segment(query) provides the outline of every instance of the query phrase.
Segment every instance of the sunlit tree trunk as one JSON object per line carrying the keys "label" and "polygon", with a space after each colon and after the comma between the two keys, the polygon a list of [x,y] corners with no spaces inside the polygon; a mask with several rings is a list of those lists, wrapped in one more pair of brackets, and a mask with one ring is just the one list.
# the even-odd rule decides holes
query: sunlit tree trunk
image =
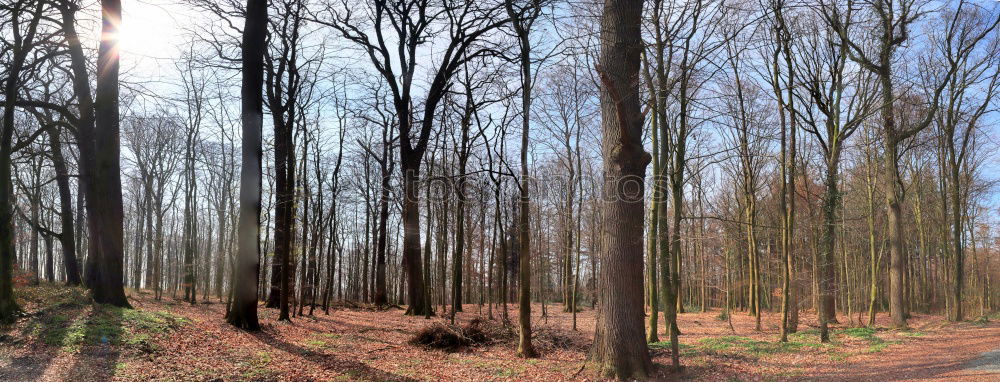
{"label": "sunlit tree trunk", "polygon": [[639,91],[640,57],[643,47],[641,39],[641,23],[643,4],[642,0],[611,0],[605,2],[601,20],[601,46],[597,69],[601,80],[602,154],[604,161],[603,211],[601,265],[598,271],[599,281],[596,331],[590,357],[603,375],[620,379],[644,379],[652,374],[652,365],[644,336],[642,291],[643,281],[635,275],[641,275],[643,267],[643,244],[644,186],[645,170],[651,159],[650,155],[644,151],[641,141],[643,121]]}
{"label": "sunlit tree trunk", "polygon": [[[102,36],[110,36],[102,39],[98,50],[97,73],[94,106],[93,154],[92,171],[85,172],[83,182],[87,191],[87,206],[93,216],[91,230],[91,248],[87,280],[92,291],[95,302],[130,308],[124,292],[123,281],[123,213],[120,164],[119,113],[119,26],[121,22],[121,0],[102,0]],[[81,157],[86,155],[81,149]]]}

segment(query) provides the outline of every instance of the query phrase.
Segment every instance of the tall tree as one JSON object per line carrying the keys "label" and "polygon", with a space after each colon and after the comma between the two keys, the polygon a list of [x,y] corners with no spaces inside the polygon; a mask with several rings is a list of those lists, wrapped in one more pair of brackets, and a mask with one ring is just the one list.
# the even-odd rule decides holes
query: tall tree
{"label": "tall tree", "polygon": [[259,270],[261,190],[262,182],[263,72],[263,66],[266,32],[268,23],[267,0],[248,0],[242,46],[242,77],[241,92],[242,114],[242,162],[240,184],[240,200],[237,242],[237,256],[233,284],[233,301],[226,318],[229,323],[241,329],[255,331],[260,329],[257,314],[257,286]]}
{"label": "tall tree", "polygon": [[199,75],[198,70],[194,65],[193,48],[185,56],[178,66],[182,75],[182,83],[184,90],[184,104],[186,112],[184,125],[185,135],[185,143],[183,177],[184,199],[184,222],[183,226],[184,254],[183,262],[184,272],[184,300],[195,305],[197,285],[196,275],[198,224],[198,185],[196,164],[198,160],[198,147],[201,140],[200,131],[203,116],[204,92],[207,84],[203,76]]}
{"label": "tall tree", "polygon": [[[795,81],[791,43],[792,35],[785,17],[787,6],[784,0],[775,0],[770,3],[773,13],[773,29],[774,43],[771,66],[772,74],[771,80],[779,110],[781,156],[780,161],[781,188],[780,203],[782,218],[781,246],[783,262],[782,293],[782,303],[781,307],[782,317],[780,342],[787,342],[788,333],[794,332],[791,309],[797,310],[793,289],[794,257],[795,208],[796,146],[797,119],[794,113],[794,95]],[[785,62],[779,61],[782,56]]]}
{"label": "tall tree", "polygon": [[815,23],[810,31],[799,43],[800,62],[796,70],[802,79],[803,90],[807,93],[801,97],[810,101],[800,109],[790,108],[804,122],[803,129],[811,135],[819,145],[823,158],[824,169],[819,250],[817,259],[819,303],[817,311],[820,319],[820,335],[823,342],[829,341],[828,324],[836,321],[836,266],[835,255],[838,221],[837,212],[841,210],[842,194],[840,189],[842,156],[847,141],[869,117],[875,94],[871,73],[850,67],[848,46],[839,36],[820,23]]}
{"label": "tall tree", "polygon": [[[851,0],[844,4],[836,4],[823,0],[821,4],[822,15],[847,48],[851,59],[876,77],[880,90],[879,112],[881,116],[882,139],[885,150],[883,155],[885,174],[883,181],[886,197],[890,261],[889,268],[890,289],[889,294],[890,313],[895,327],[905,327],[907,323],[904,277],[907,263],[904,252],[901,200],[903,196],[902,183],[899,164],[904,142],[929,126],[939,109],[941,94],[955,74],[956,66],[949,67],[945,72],[935,77],[926,97],[926,112],[916,121],[908,125],[900,125],[897,120],[899,97],[895,85],[899,80],[895,72],[899,50],[912,37],[910,31],[916,21],[925,13],[926,0],[879,0],[857,5]],[[980,41],[994,31],[992,27],[971,33],[970,37],[961,41],[952,41],[956,36],[949,34],[947,48],[958,56],[968,55]],[[861,12],[860,20],[871,20],[867,23],[854,22],[853,12]],[[869,45],[860,40],[867,36],[875,37]],[[953,30],[957,19],[952,17],[947,29]],[[959,9],[965,4],[964,0],[959,3]]]}
{"label": "tall tree", "polygon": [[306,8],[303,0],[282,0],[273,4],[278,10],[275,18],[269,20],[269,41],[272,46],[264,51],[265,87],[265,100],[272,116],[274,132],[274,196],[275,200],[274,217],[274,265],[272,269],[271,290],[267,306],[280,308],[279,320],[290,320],[289,310],[295,276],[292,260],[295,226],[296,159],[295,154],[295,127],[299,117],[301,97],[304,91],[302,72],[308,60],[302,56],[302,29],[306,21]]}
{"label": "tall tree", "polygon": [[76,257],[76,249],[72,200],[70,185],[70,176],[62,150],[61,129],[56,126],[50,126],[47,131],[50,144],[51,154],[60,200],[60,208],[59,212],[61,225],[61,231],[58,237],[62,251],[67,285],[74,286],[81,284],[79,267]]}
{"label": "tall tree", "polygon": [[601,44],[597,70],[601,81],[602,155],[604,162],[603,221],[601,229],[601,265],[598,271],[599,282],[596,331],[590,359],[597,364],[600,374],[621,379],[643,379],[651,375],[652,365],[644,336],[643,311],[643,280],[635,276],[643,273],[643,244],[644,186],[645,170],[651,159],[642,146],[643,115],[640,109],[641,102],[639,88],[640,57],[643,47],[641,33],[643,0],[610,0],[605,2],[601,18]]}
{"label": "tall tree", "polygon": [[530,122],[533,80],[531,56],[532,52],[531,35],[532,28],[541,11],[540,0],[531,0],[525,4],[517,4],[512,0],[506,0],[505,6],[518,43],[518,59],[521,87],[521,136],[519,197],[518,208],[519,280],[518,307],[519,341],[517,355],[527,358],[538,356],[531,342],[531,262],[530,201],[529,188],[531,184],[529,176],[528,154],[530,138]]}
{"label": "tall tree", "polygon": [[[89,227],[91,232],[90,253],[87,264],[86,280],[93,293],[95,302],[130,307],[124,292],[123,279],[123,206],[121,182],[119,101],[120,35],[119,29],[122,11],[120,0],[102,0],[102,36],[98,51],[97,70],[94,105],[94,126],[92,138],[92,160],[89,164],[91,171],[84,172],[84,183],[89,190],[87,194],[87,206],[93,218]],[[81,144],[91,144],[85,138],[81,128]]]}
{"label": "tall tree", "polygon": [[[4,85],[4,108],[0,133],[0,322],[12,322],[20,309],[14,298],[13,283],[14,260],[16,256],[14,242],[14,218],[12,168],[12,149],[15,126],[15,109],[20,87],[20,75],[33,42],[43,11],[43,2],[15,1],[9,8],[11,17],[12,47],[12,57]],[[34,9],[23,32],[20,18],[33,4]]]}
{"label": "tall tree", "polygon": [[[348,1],[326,7],[330,18],[317,21],[335,29],[344,38],[364,52],[389,87],[398,123],[400,146],[400,169],[403,177],[402,210],[403,241],[402,245],[403,263],[406,274],[407,314],[425,315],[431,312],[421,259],[419,197],[420,168],[434,122],[435,111],[446,93],[453,77],[465,62],[492,53],[492,48],[476,46],[484,36],[506,22],[496,16],[501,8],[495,2],[408,0],[393,2],[378,0],[359,4]],[[429,42],[446,40],[443,49],[434,61],[421,112],[414,109],[414,80],[418,61],[424,56],[422,50]],[[357,18],[354,7],[364,7],[368,20]],[[435,30],[442,30],[442,35],[431,38]]]}
{"label": "tall tree", "polygon": [[[932,92],[935,78],[941,75],[942,70],[954,73],[948,80],[942,95],[941,111],[932,123],[941,136],[945,159],[943,175],[947,180],[948,215],[951,234],[953,263],[949,320],[962,322],[964,315],[965,262],[966,254],[965,213],[962,209],[968,205],[963,192],[971,187],[973,179],[965,176],[963,169],[968,168],[973,143],[979,132],[982,119],[989,114],[1000,84],[1000,46],[994,32],[1000,22],[1000,15],[974,4],[967,4],[961,0],[954,9],[949,9],[941,15],[941,19],[932,22],[931,53],[921,61],[921,67],[926,69],[922,76],[928,93]],[[990,33],[995,35],[981,48],[977,49],[977,38]]]}

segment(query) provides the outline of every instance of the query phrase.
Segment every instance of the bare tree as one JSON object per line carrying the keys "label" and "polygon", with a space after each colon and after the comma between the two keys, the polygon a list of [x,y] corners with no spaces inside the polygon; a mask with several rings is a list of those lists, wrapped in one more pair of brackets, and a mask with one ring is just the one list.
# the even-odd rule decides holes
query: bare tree
{"label": "bare tree", "polygon": [[605,2],[601,25],[601,47],[597,70],[601,80],[602,140],[602,154],[604,161],[604,176],[601,266],[598,272],[600,287],[598,292],[597,327],[590,357],[602,374],[620,379],[644,379],[652,374],[652,365],[645,340],[643,320],[642,279],[635,275],[641,275],[643,266],[642,245],[645,170],[652,157],[643,148],[641,140],[643,121],[639,91],[640,54],[643,48],[640,28],[643,4],[640,0],[615,0]]}
{"label": "bare tree", "polygon": [[226,318],[229,323],[241,329],[253,331],[260,329],[257,317],[257,283],[260,266],[258,254],[260,247],[260,213],[261,205],[263,102],[261,89],[263,85],[263,66],[266,31],[268,23],[267,0],[248,0],[242,48],[242,72],[243,76],[241,90],[242,114],[242,165],[240,185],[240,203],[236,266],[234,270],[233,291],[233,302]]}
{"label": "bare tree", "polygon": [[[976,4],[968,4],[964,0],[942,14],[937,22],[932,22],[931,51],[921,62],[921,68],[925,68],[922,78],[925,92],[933,95],[935,82],[941,75],[940,71],[951,73],[942,92],[941,111],[934,119],[933,125],[940,134],[946,161],[944,175],[947,179],[952,247],[953,262],[950,321],[963,321],[963,290],[965,286],[965,262],[966,254],[964,213],[962,209],[967,204],[963,197],[963,190],[970,189],[973,179],[964,176],[963,169],[969,166],[968,162],[975,137],[979,135],[983,118],[993,111],[991,107],[1000,87],[1000,44],[994,32],[1000,20],[1000,15]],[[983,46],[979,46],[978,40],[993,34]]]}
{"label": "bare tree", "polygon": [[[954,76],[956,67],[952,67],[936,78],[926,99],[927,109],[922,118],[908,126],[900,126],[896,119],[897,95],[895,65],[899,50],[911,37],[910,30],[915,22],[927,12],[922,10],[925,0],[877,0],[856,6],[853,0],[848,0],[846,5],[823,1],[820,9],[825,20],[841,39],[841,43],[847,46],[850,58],[876,77],[881,91],[879,109],[882,120],[882,138],[885,149],[884,157],[886,174],[883,180],[886,196],[890,261],[889,269],[890,289],[890,313],[895,327],[905,327],[907,320],[904,297],[904,276],[906,265],[903,242],[901,201],[903,192],[899,164],[903,142],[912,137],[929,126],[939,109],[942,92]],[[949,34],[947,47],[956,57],[967,56],[995,27],[998,22],[992,22],[992,27],[982,29],[962,41],[952,41],[958,36]],[[953,18],[947,29],[954,30],[957,19]],[[872,20],[868,23],[855,22],[855,17],[859,20]],[[874,38],[872,42],[863,41],[868,35]],[[856,17],[854,12],[863,13]]]}
{"label": "bare tree", "polygon": [[[477,42],[506,21],[496,18],[500,6],[494,2],[407,0],[393,3],[383,0],[359,4],[346,0],[340,0],[326,8],[327,17],[316,21],[334,28],[345,39],[364,52],[389,87],[398,123],[400,146],[400,169],[404,178],[402,216],[404,234],[403,241],[403,259],[406,272],[408,303],[407,314],[426,315],[431,309],[427,296],[421,258],[419,212],[419,192],[420,166],[428,144],[436,110],[454,76],[465,62],[491,52],[490,47],[477,47]],[[413,84],[419,53],[439,34],[445,34],[446,44],[437,61],[432,64],[431,82],[424,97],[422,114],[414,109],[414,93]]]}
{"label": "bare tree", "polygon": [[[12,149],[15,126],[15,111],[20,88],[20,74],[34,40],[43,11],[43,2],[17,1],[9,5],[12,36],[11,46],[12,59],[4,83],[4,109],[0,129],[0,322],[12,322],[20,309],[15,300],[13,288],[13,277],[15,253],[14,236],[13,186],[11,168]],[[21,17],[27,9],[34,9],[23,28]]]}

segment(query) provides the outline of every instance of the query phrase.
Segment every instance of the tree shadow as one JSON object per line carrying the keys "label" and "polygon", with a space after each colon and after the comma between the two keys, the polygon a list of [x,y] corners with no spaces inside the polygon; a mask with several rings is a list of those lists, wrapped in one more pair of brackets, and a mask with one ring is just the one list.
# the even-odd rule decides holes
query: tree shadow
{"label": "tree shadow", "polygon": [[407,336],[412,336],[417,332],[408,328],[389,328],[371,325],[366,325],[354,322],[327,317],[321,317],[317,316],[308,318],[308,320],[329,325],[330,326],[338,326],[355,330],[361,333],[372,331],[384,331],[388,332],[393,331],[401,333]]}
{"label": "tree shadow", "polygon": [[0,367],[0,380],[36,380],[41,379],[50,366],[60,354],[65,343],[72,341],[73,329],[83,329],[71,326],[83,317],[86,306],[86,297],[80,293],[74,295],[72,291],[64,295],[56,295],[56,300],[50,305],[32,312],[26,312],[27,320],[18,329],[16,324],[0,327],[0,347],[20,348],[20,355],[9,359],[9,364]]}
{"label": "tree shadow", "polygon": [[19,381],[40,380],[56,355],[54,351],[44,351],[36,354],[28,354],[11,358],[9,363],[0,367],[0,380],[11,381]]}
{"label": "tree shadow", "polygon": [[68,368],[67,374],[62,378],[66,380],[103,380],[113,378],[118,369],[118,361],[121,355],[120,345],[126,341],[124,325],[126,309],[107,305],[95,304],[89,316],[81,322],[82,328],[70,332],[70,339],[79,341],[74,343],[79,347],[79,352],[74,356],[72,366]]}
{"label": "tree shadow", "polygon": [[292,354],[296,354],[326,370],[349,375],[353,377],[367,380],[416,382],[417,379],[387,372],[370,366],[362,362],[355,360],[343,359],[287,342],[267,331],[261,331],[253,335],[257,340],[266,345]]}

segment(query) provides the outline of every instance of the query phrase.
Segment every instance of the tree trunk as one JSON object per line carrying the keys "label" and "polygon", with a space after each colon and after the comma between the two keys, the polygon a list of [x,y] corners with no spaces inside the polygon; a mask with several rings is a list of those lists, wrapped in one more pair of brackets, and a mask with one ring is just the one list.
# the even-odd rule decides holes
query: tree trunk
{"label": "tree trunk", "polygon": [[[386,257],[387,235],[387,225],[389,214],[391,168],[388,168],[384,162],[382,168],[381,191],[379,205],[379,211],[376,248],[375,285],[374,304],[380,307],[388,304],[386,279]],[[386,158],[392,149],[386,147],[383,151],[383,161],[391,161],[391,158]],[[388,142],[383,143],[388,146]]]}
{"label": "tree trunk", "polygon": [[950,142],[949,147],[949,173],[951,180],[949,196],[951,200],[952,215],[951,219],[954,262],[952,292],[953,305],[949,317],[950,321],[958,322],[963,320],[963,303],[962,294],[964,286],[964,256],[963,229],[963,220],[961,190],[961,182],[960,167],[955,150],[954,139],[949,137]]}
{"label": "tree trunk", "polygon": [[881,82],[882,100],[883,104],[881,110],[883,121],[885,173],[884,181],[887,210],[888,237],[890,254],[889,274],[890,284],[889,292],[890,298],[890,312],[893,326],[897,328],[907,327],[907,319],[904,309],[903,285],[904,261],[900,196],[901,198],[899,166],[898,142],[893,105],[894,98],[891,73],[888,69],[888,62],[885,62],[879,77]]}
{"label": "tree trunk", "polygon": [[410,315],[428,315],[432,312],[425,289],[421,257],[419,217],[419,162],[422,155],[403,149],[400,156],[401,169],[404,177],[403,184],[404,192],[402,206],[403,242],[403,265],[406,272],[406,286],[408,307],[406,313]]}
{"label": "tree trunk", "polygon": [[605,2],[601,25],[601,45],[598,70],[601,79],[602,153],[604,160],[604,184],[601,265],[598,271],[599,282],[596,333],[590,357],[603,375],[620,379],[643,379],[651,375],[652,365],[644,336],[642,291],[643,281],[634,275],[642,275],[644,191],[645,170],[651,158],[644,150],[641,143],[642,113],[640,109],[639,84],[640,54],[643,48],[641,38],[642,0],[610,0]]}
{"label": "tree trunk", "polygon": [[7,72],[7,80],[4,86],[5,103],[3,116],[0,122],[0,323],[12,323],[21,309],[16,302],[13,287],[14,262],[16,257],[14,228],[12,166],[11,160],[14,129],[15,104],[18,96],[18,80],[42,14],[42,2],[38,3],[33,16],[29,23],[26,35],[22,37],[18,20],[23,9],[18,9],[26,3],[17,3],[12,15],[11,27],[14,39],[13,57]]}
{"label": "tree trunk", "polygon": [[818,309],[820,328],[821,342],[829,342],[828,324],[836,321],[836,308],[834,291],[836,287],[835,250],[837,218],[836,217],[840,199],[838,184],[839,149],[835,147],[833,152],[829,154],[824,185],[823,205],[822,210],[823,216],[821,245],[817,278],[820,284],[819,288],[820,298]]}
{"label": "tree trunk", "polygon": [[[522,56],[522,122],[520,191],[518,213],[519,260],[518,301],[519,343],[517,353],[521,357],[529,358],[537,355],[531,341],[531,287],[531,283],[530,210],[529,188],[530,184],[527,164],[529,139],[530,91],[531,87],[530,66],[530,58]],[[522,55],[529,50],[522,47],[527,43],[528,39],[526,35],[521,38],[522,48]]]}
{"label": "tree trunk", "polygon": [[[91,258],[94,258],[88,277],[95,302],[130,308],[124,292],[123,281],[123,213],[120,163],[119,96],[118,80],[119,74],[119,42],[117,38],[106,38],[101,40],[98,53],[97,74],[94,108],[93,161],[93,170],[84,175],[82,180],[87,190],[87,206],[93,216],[91,230]],[[117,36],[121,18],[121,0],[102,0],[102,36]],[[81,149],[81,157],[86,155]]]}
{"label": "tree trunk", "polygon": [[[647,343],[659,342],[657,325],[660,295],[657,286],[658,277],[657,256],[658,245],[657,240],[658,216],[660,212],[658,207],[661,203],[662,193],[659,188],[653,187],[650,210],[650,220],[647,237],[648,242],[647,251],[648,300],[650,307],[650,314],[648,320],[648,326]],[[652,112],[653,119],[651,136],[653,153],[657,153],[659,149],[658,135],[659,127],[657,118],[658,112]],[[652,155],[653,174],[660,174],[659,155]]]}
{"label": "tree trunk", "polygon": [[267,23],[267,0],[247,0],[246,17],[242,47],[242,83],[241,87],[242,119],[242,160],[240,184],[240,197],[236,267],[233,273],[233,302],[226,318],[229,323],[241,329],[255,331],[260,329],[257,316],[257,283],[259,270],[261,189],[262,183],[262,144],[263,110],[261,88],[263,84],[263,60]]}

